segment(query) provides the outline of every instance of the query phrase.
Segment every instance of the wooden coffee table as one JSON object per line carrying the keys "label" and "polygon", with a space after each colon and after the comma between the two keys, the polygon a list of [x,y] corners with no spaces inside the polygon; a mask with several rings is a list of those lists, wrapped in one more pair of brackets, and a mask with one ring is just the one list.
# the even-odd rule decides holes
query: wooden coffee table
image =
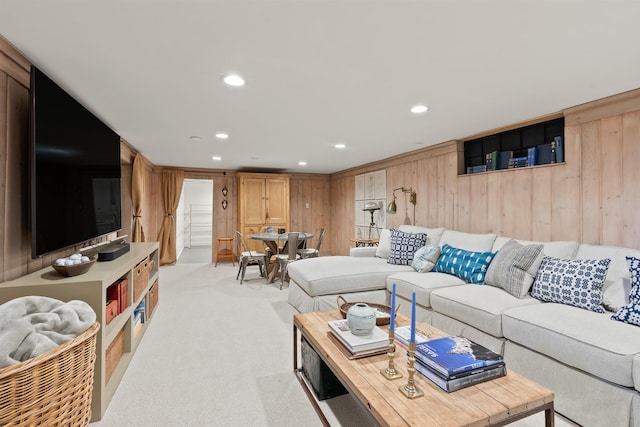
{"label": "wooden coffee table", "polygon": [[[386,354],[350,360],[336,342],[329,337],[327,321],[341,318],[339,309],[299,314],[294,315],[293,331],[294,371],[324,425],[329,424],[298,366],[298,350],[301,333],[349,392],[356,397],[381,425],[398,426],[502,426],[545,410],[545,426],[550,427],[554,426],[554,392],[508,369],[507,376],[449,393],[445,392],[417,372],[414,377],[416,386],[424,392],[424,397],[408,399],[398,389],[408,381],[406,349],[401,344],[396,344],[395,366],[404,376],[398,380],[388,380],[379,373],[388,366],[388,358]],[[434,338],[448,335],[429,325],[418,323],[417,328]],[[409,325],[409,318],[397,313],[396,326]]]}

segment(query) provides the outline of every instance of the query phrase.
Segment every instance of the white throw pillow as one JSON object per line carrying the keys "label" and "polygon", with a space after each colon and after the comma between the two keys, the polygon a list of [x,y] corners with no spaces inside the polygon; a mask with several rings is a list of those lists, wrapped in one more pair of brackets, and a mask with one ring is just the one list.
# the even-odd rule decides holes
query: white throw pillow
{"label": "white throw pillow", "polygon": [[391,245],[391,234],[389,229],[382,229],[380,232],[380,237],[375,256],[380,258],[387,259],[389,258]]}

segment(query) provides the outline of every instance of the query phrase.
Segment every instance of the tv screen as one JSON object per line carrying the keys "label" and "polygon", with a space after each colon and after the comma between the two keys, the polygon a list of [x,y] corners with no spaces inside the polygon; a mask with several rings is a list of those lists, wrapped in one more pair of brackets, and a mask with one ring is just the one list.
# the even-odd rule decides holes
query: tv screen
{"label": "tv screen", "polygon": [[37,68],[31,66],[30,112],[30,208],[32,257],[34,258],[114,232],[121,230],[121,182],[120,137]]}

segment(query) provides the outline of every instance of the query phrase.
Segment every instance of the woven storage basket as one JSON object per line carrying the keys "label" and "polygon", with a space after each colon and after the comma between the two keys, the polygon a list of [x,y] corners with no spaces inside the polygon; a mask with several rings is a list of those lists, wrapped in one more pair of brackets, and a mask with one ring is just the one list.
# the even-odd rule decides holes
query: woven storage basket
{"label": "woven storage basket", "polygon": [[75,338],[55,348],[36,357],[12,366],[0,369],[0,426],[6,427],[13,426],[88,426],[91,415],[91,403],[96,355],[96,335],[100,327],[99,322],[95,322],[87,331]]}

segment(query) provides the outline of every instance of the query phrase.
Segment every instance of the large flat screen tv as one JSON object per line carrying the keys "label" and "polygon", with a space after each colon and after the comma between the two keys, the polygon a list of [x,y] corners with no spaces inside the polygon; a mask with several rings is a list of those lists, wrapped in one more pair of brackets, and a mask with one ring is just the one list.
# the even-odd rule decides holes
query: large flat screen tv
{"label": "large flat screen tv", "polygon": [[30,166],[30,211],[32,257],[37,258],[51,252],[89,241],[121,229],[121,182],[120,137],[36,67],[31,66],[29,154]]}

